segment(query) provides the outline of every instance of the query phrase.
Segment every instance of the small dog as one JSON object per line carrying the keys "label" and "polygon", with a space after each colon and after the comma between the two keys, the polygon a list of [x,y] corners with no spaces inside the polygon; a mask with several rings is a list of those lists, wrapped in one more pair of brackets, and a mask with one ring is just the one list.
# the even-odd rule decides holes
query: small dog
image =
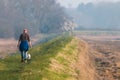
{"label": "small dog", "polygon": [[31,56],[28,52],[27,57],[30,61],[31,57]]}

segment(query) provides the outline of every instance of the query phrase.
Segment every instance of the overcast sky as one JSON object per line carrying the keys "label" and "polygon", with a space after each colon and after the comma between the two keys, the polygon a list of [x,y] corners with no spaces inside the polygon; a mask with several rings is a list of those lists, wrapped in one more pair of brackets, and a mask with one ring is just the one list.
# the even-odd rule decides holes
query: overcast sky
{"label": "overcast sky", "polygon": [[58,3],[59,1],[61,5],[66,7],[70,6],[73,7],[77,7],[79,3],[86,3],[91,2],[97,4],[95,3],[104,2],[118,2],[119,1],[120,3],[120,0],[58,0]]}

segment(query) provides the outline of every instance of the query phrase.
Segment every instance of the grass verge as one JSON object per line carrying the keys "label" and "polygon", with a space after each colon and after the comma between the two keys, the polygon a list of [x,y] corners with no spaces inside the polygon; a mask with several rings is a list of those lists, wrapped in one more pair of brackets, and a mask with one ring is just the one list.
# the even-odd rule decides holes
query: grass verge
{"label": "grass verge", "polygon": [[73,38],[68,36],[60,36],[53,40],[47,42],[43,44],[36,46],[29,51],[29,52],[32,56],[32,59],[30,64],[21,63],[20,60],[20,54],[16,54],[5,58],[5,59],[0,60],[0,79],[3,80],[74,80],[76,75],[74,64],[76,60],[77,52],[78,51],[75,51],[77,47],[77,44]]}

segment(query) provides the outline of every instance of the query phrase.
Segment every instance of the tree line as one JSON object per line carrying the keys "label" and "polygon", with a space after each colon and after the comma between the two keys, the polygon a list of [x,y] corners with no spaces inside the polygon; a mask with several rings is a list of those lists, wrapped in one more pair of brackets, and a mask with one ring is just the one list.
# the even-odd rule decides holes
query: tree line
{"label": "tree line", "polygon": [[64,31],[62,27],[65,24],[63,23],[69,19],[69,18],[64,11],[64,8],[61,7],[56,1],[57,0],[0,0],[0,38],[6,38],[13,37],[17,39],[19,36],[19,35],[24,28],[28,28],[30,32],[31,35],[34,35],[38,33],[51,33],[60,32]]}

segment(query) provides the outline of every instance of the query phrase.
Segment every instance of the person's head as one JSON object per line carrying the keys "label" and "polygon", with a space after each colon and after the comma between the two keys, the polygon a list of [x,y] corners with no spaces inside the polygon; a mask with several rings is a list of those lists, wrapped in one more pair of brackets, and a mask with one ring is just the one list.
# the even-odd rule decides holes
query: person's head
{"label": "person's head", "polygon": [[24,28],[23,33],[28,33],[28,31],[29,30],[25,29]]}

